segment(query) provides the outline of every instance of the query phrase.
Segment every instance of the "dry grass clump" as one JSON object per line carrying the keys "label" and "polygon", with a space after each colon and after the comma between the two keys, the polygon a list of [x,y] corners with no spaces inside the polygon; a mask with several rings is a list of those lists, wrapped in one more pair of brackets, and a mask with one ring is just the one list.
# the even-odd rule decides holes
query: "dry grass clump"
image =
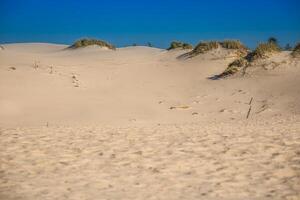
{"label": "dry grass clump", "polygon": [[249,62],[244,58],[240,58],[236,60],[229,64],[227,68],[226,67],[225,71],[218,75],[217,78],[223,78],[227,76],[232,75],[236,73],[242,69],[248,66]]}
{"label": "dry grass clump", "polygon": [[222,42],[220,42],[220,44],[223,48],[230,49],[246,50],[247,50],[246,46],[245,46],[238,40],[225,40]]}
{"label": "dry grass clump", "polygon": [[108,47],[106,48],[114,50],[116,49],[115,46],[104,41],[95,39],[79,39],[81,40],[77,40],[74,44],[69,47],[70,48],[75,49],[83,47],[86,47],[92,45],[96,45],[102,47]]}
{"label": "dry grass clump", "polygon": [[295,57],[300,57],[300,42],[297,44],[296,45],[293,50],[292,52],[292,56]]}
{"label": "dry grass clump", "polygon": [[219,43],[216,41],[210,41],[206,42],[201,42],[197,45],[196,46],[191,53],[197,55],[197,54],[201,54],[205,53],[214,49],[217,49],[219,47]]}
{"label": "dry grass clump", "polygon": [[236,40],[225,40],[221,42],[216,41],[200,42],[193,50],[190,54],[192,55],[196,55],[205,53],[212,50],[216,49],[220,47],[227,49],[238,50],[241,52],[241,55],[245,55],[247,52],[247,47],[243,45],[240,41]]}
{"label": "dry grass clump", "polygon": [[179,49],[177,48],[184,49],[192,49],[193,47],[193,46],[187,43],[180,42],[174,41],[170,44],[170,47],[166,50]]}
{"label": "dry grass clump", "polygon": [[[270,39],[267,43],[263,43],[259,44],[257,48],[252,52],[248,53],[247,55],[236,60],[229,64],[225,71],[215,77],[219,78],[223,78],[229,75],[232,75],[236,73],[242,69],[246,69],[250,64],[256,60],[261,59],[267,58],[270,54],[280,52],[281,50],[276,41],[272,39],[273,40]],[[232,44],[231,42],[230,46]]]}
{"label": "dry grass clump", "polygon": [[260,43],[256,49],[252,52],[247,55],[247,60],[252,61],[262,58],[267,58],[269,54],[280,52],[281,50],[277,43],[273,42],[269,42],[265,43]]}

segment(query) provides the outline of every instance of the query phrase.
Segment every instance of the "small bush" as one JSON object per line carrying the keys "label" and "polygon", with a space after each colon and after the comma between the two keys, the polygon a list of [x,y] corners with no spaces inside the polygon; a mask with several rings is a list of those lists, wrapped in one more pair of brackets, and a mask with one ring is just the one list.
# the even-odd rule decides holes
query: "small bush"
{"label": "small bush", "polygon": [[266,58],[269,54],[279,52],[282,50],[280,48],[276,43],[272,42],[266,42],[268,43],[263,43],[259,44],[257,48],[247,56],[248,61],[253,61],[260,58]]}
{"label": "small bush", "polygon": [[237,40],[225,40],[222,42],[220,42],[220,44],[223,48],[230,49],[246,50],[248,49],[239,41]]}
{"label": "small bush", "polygon": [[211,41],[207,42],[201,42],[193,49],[192,54],[202,54],[214,49],[217,49],[219,47],[219,43],[216,41]]}
{"label": "small bush", "polygon": [[273,37],[271,37],[268,39],[268,43],[273,43],[277,45],[278,45],[278,41],[277,38]]}
{"label": "small bush", "polygon": [[69,47],[70,48],[75,49],[83,47],[86,47],[92,45],[96,45],[102,47],[106,47],[113,50],[117,49],[113,45],[101,40],[93,39],[79,39],[81,40],[77,40],[74,44]]}
{"label": "small bush", "polygon": [[170,44],[170,47],[166,50],[178,49],[176,48],[187,49],[192,49],[193,47],[193,46],[187,43],[180,42],[174,41]]}
{"label": "small bush", "polygon": [[300,57],[300,42],[297,44],[296,45],[293,50],[292,52],[292,56],[295,57]]}

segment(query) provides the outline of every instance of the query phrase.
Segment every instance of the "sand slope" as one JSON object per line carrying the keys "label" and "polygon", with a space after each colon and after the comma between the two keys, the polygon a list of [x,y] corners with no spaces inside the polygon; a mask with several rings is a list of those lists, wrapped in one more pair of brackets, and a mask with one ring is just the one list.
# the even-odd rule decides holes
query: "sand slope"
{"label": "sand slope", "polygon": [[[213,54],[199,56],[189,59],[176,59],[187,51],[179,50],[169,51],[145,47],[133,47],[121,48],[114,51],[93,47],[76,50],[66,49],[66,45],[42,44],[8,44],[0,52],[0,92],[1,169],[0,196],[6,199],[181,199],[298,199],[300,188],[299,150],[300,144],[300,87],[300,61],[290,58],[286,51],[267,60],[271,67],[258,67],[252,70],[244,77],[234,77],[215,81],[208,78],[222,72],[234,58],[225,52],[217,51]],[[246,119],[252,98],[250,117]]]}

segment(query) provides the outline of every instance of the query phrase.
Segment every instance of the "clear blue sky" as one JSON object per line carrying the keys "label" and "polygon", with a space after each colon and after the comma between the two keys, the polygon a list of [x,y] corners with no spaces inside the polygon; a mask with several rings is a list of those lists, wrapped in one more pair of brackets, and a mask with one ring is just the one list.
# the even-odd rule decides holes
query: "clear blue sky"
{"label": "clear blue sky", "polygon": [[270,35],[278,38],[281,44],[289,43],[293,44],[300,39],[300,0],[196,0],[46,0],[0,0],[0,43],[23,42],[45,42],[70,44],[76,39],[84,37],[94,37],[106,40],[118,46],[129,45],[133,43],[144,44],[148,41],[159,47],[167,47],[172,40],[181,40],[195,44],[201,40],[226,39],[239,39],[252,48],[260,41],[265,41]]}

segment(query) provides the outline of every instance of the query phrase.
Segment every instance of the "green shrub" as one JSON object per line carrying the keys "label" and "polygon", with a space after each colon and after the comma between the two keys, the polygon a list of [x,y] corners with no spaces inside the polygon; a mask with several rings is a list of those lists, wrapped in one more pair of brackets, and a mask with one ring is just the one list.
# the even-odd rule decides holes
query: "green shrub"
{"label": "green shrub", "polygon": [[300,57],[300,42],[297,44],[296,45],[293,50],[292,52],[292,56],[295,57]]}
{"label": "green shrub", "polygon": [[193,48],[191,44],[190,46],[190,44],[181,42],[173,41],[170,45],[170,47],[166,50],[179,49],[177,48],[186,49],[191,49]]}
{"label": "green shrub", "polygon": [[245,50],[247,49],[240,41],[236,40],[225,40],[222,42],[220,42],[220,44],[223,48],[230,49],[234,49]]}
{"label": "green shrub", "polygon": [[219,47],[219,43],[216,41],[210,41],[208,42],[201,42],[193,49],[192,54],[201,54],[205,53],[214,49],[217,49]]}
{"label": "green shrub", "polygon": [[279,52],[282,50],[280,48],[276,43],[272,42],[269,42],[265,43],[260,43],[256,49],[254,51],[247,55],[248,62],[249,61],[253,61],[260,58],[266,58],[269,54]]}
{"label": "green shrub", "polygon": [[83,47],[86,47],[92,45],[96,45],[102,47],[106,47],[113,50],[117,49],[113,45],[101,40],[93,39],[79,39],[81,40],[77,40],[74,44],[69,47],[70,48],[75,49]]}

